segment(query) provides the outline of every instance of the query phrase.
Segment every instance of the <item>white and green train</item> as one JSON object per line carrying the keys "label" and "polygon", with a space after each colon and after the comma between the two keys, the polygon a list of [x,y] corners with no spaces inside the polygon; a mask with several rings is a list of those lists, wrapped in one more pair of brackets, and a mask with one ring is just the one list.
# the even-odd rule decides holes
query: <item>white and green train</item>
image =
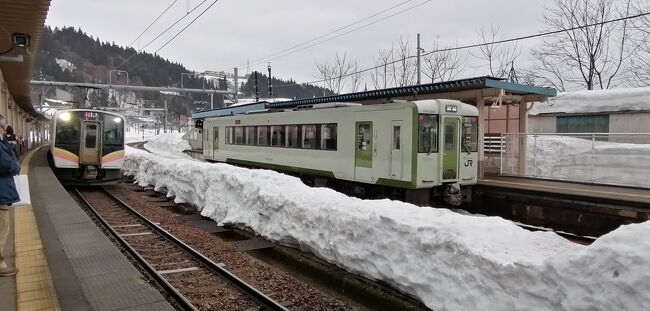
{"label": "white and green train", "polygon": [[317,186],[337,184],[347,192],[361,194],[379,191],[392,197],[401,195],[404,200],[418,204],[430,204],[432,197],[443,196],[447,202],[456,205],[470,199],[470,186],[477,183],[478,145],[478,111],[476,107],[455,100],[422,100],[394,102],[376,105],[365,105],[342,103],[323,104],[279,111],[263,110],[234,115],[207,118],[203,120],[203,154],[206,159],[251,167],[266,168],[295,174]]}

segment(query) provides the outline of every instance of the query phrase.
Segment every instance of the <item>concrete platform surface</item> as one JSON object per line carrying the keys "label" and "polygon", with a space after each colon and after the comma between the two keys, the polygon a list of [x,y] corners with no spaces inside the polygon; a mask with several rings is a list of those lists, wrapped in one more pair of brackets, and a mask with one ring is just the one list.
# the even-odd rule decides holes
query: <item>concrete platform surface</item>
{"label": "concrete platform surface", "polygon": [[[33,228],[16,226],[17,260],[21,258],[18,247],[21,234],[34,235],[41,238],[33,249],[40,249],[44,255],[42,259],[36,254],[32,257],[26,256],[29,260],[42,260],[41,273],[51,277],[55,292],[46,299],[54,299],[52,306],[43,306],[47,309],[76,310],[174,310],[162,295],[146,281],[144,277],[121,252],[119,248],[113,244],[62,187],[47,164],[47,147],[34,152],[29,165],[29,179],[33,213],[32,214]],[[17,296],[22,297],[43,296],[46,288],[24,288],[30,292],[23,293],[18,280]],[[45,284],[39,273],[30,277],[29,284]],[[18,310],[37,310],[26,305],[18,303]],[[22,217],[28,222],[29,215],[19,217],[17,208],[15,218]],[[4,304],[6,296],[0,291],[0,298]],[[24,273],[29,272],[20,270],[18,279]]]}
{"label": "concrete platform surface", "polygon": [[641,206],[645,206],[650,210],[650,190],[635,188],[578,183],[527,178],[496,176],[486,176],[486,178],[479,181],[478,185],[508,188],[539,192],[546,192],[552,194],[557,194],[574,196],[611,201],[628,202],[635,205]]}

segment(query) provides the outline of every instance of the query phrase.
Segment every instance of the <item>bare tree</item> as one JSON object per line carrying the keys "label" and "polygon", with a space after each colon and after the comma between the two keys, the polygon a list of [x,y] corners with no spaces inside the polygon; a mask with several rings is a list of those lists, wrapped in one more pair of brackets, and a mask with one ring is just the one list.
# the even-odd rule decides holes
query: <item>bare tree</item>
{"label": "bare tree", "polygon": [[[626,51],[629,36],[628,21],[606,24],[602,22],[615,18],[616,11],[628,15],[630,8],[629,0],[621,6],[620,0],[554,0],[552,7],[548,9],[544,17],[545,22],[550,30],[567,30],[555,35],[543,38],[541,45],[534,49],[532,53],[540,64],[536,69],[545,76],[548,81],[555,85],[578,84],[590,90],[596,88],[605,89],[615,86],[623,65],[629,55]],[[588,24],[596,24],[591,27],[580,27]]]}
{"label": "bare tree", "polygon": [[[466,65],[467,59],[466,55],[462,55],[457,51],[441,51],[429,54],[424,57],[424,69],[423,73],[429,78],[432,83],[437,82],[443,82],[456,79],[464,69]],[[436,41],[433,46],[433,50],[435,51],[440,49],[438,42]]]}
{"label": "bare tree", "polygon": [[390,70],[392,74],[392,81],[394,86],[400,87],[414,84],[416,79],[416,74],[417,67],[416,60],[411,56],[412,44],[410,40],[400,36],[400,39],[394,49],[394,56],[396,59],[390,66]]}
{"label": "bare tree", "polygon": [[333,61],[331,62],[327,61],[315,63],[318,71],[319,71],[319,76],[324,82],[325,86],[333,92],[339,94],[345,87],[346,83],[346,79],[352,72],[352,61],[348,57],[346,51],[342,55],[337,52]]}
{"label": "bare tree", "polygon": [[388,79],[389,75],[388,68],[388,64],[393,58],[394,50],[392,46],[390,49],[380,49],[378,58],[375,58],[374,63],[376,68],[370,73],[370,78],[373,85],[375,89],[380,89],[388,87]]}
{"label": "bare tree", "polygon": [[355,92],[359,90],[361,86],[361,82],[362,82],[365,76],[365,72],[360,72],[360,65],[358,60],[353,60],[351,61],[350,62],[350,75],[349,73],[350,86],[349,88],[350,92]]}
{"label": "bare tree", "polygon": [[[630,32],[630,42],[628,49],[631,54],[628,71],[630,74],[626,77],[629,83],[636,86],[650,86],[650,17],[646,15],[632,21]],[[634,10],[637,14],[650,11],[650,1],[644,0],[639,0],[634,6]]]}
{"label": "bare tree", "polygon": [[488,28],[484,27],[477,32],[480,38],[478,43],[485,45],[480,46],[478,52],[469,53],[481,62],[481,67],[486,67],[489,74],[494,77],[504,77],[508,76],[509,72],[512,67],[512,65],[521,54],[521,49],[517,43],[506,43],[492,44],[492,42],[503,40],[503,36],[499,27],[492,25]]}

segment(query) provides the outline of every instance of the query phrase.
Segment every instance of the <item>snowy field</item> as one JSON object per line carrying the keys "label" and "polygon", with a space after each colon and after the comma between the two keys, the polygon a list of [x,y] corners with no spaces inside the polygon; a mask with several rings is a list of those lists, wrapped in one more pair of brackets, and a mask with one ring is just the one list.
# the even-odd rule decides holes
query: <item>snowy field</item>
{"label": "snowy field", "polygon": [[144,146],[145,149],[153,153],[170,157],[176,157],[180,158],[191,159],[191,157],[182,153],[184,152],[182,151],[192,149],[187,141],[182,139],[182,136],[186,133],[165,133],[150,137],[147,142]]}
{"label": "snowy field", "polygon": [[504,219],[463,215],[444,209],[424,208],[401,202],[386,200],[363,200],[349,197],[329,189],[308,187],[296,178],[266,170],[253,170],[222,164],[214,164],[153,154],[128,147],[124,167],[125,174],[135,176],[137,183],[165,190],[179,202],[191,203],[201,210],[201,214],[222,223],[246,226],[269,239],[310,250],[319,256],[348,270],[376,280],[382,280],[422,300],[428,307],[437,310],[644,310],[650,301],[650,239],[642,238],[650,233],[650,222],[625,226],[599,239],[588,247],[571,243],[550,232],[529,232]]}
{"label": "snowy field", "polygon": [[[526,176],[543,178],[633,186],[650,188],[650,164],[650,144],[639,144],[596,141],[592,152],[592,142],[590,138],[580,138],[554,135],[550,136],[541,135],[536,138],[528,137],[527,166]],[[504,164],[504,173],[510,173],[517,174],[516,159],[506,158]],[[515,167],[509,167],[510,163]]]}

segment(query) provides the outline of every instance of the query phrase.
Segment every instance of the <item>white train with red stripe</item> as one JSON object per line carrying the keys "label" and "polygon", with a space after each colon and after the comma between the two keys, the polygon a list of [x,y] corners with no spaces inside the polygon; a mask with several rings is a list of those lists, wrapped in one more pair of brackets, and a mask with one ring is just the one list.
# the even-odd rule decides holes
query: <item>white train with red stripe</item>
{"label": "white train with red stripe", "polygon": [[121,178],[120,172],[125,155],[124,144],[125,121],[123,116],[113,113],[103,111],[84,109],[59,110],[52,118],[51,135],[51,144],[48,159],[53,170],[62,184],[75,185],[105,184],[115,182]]}

